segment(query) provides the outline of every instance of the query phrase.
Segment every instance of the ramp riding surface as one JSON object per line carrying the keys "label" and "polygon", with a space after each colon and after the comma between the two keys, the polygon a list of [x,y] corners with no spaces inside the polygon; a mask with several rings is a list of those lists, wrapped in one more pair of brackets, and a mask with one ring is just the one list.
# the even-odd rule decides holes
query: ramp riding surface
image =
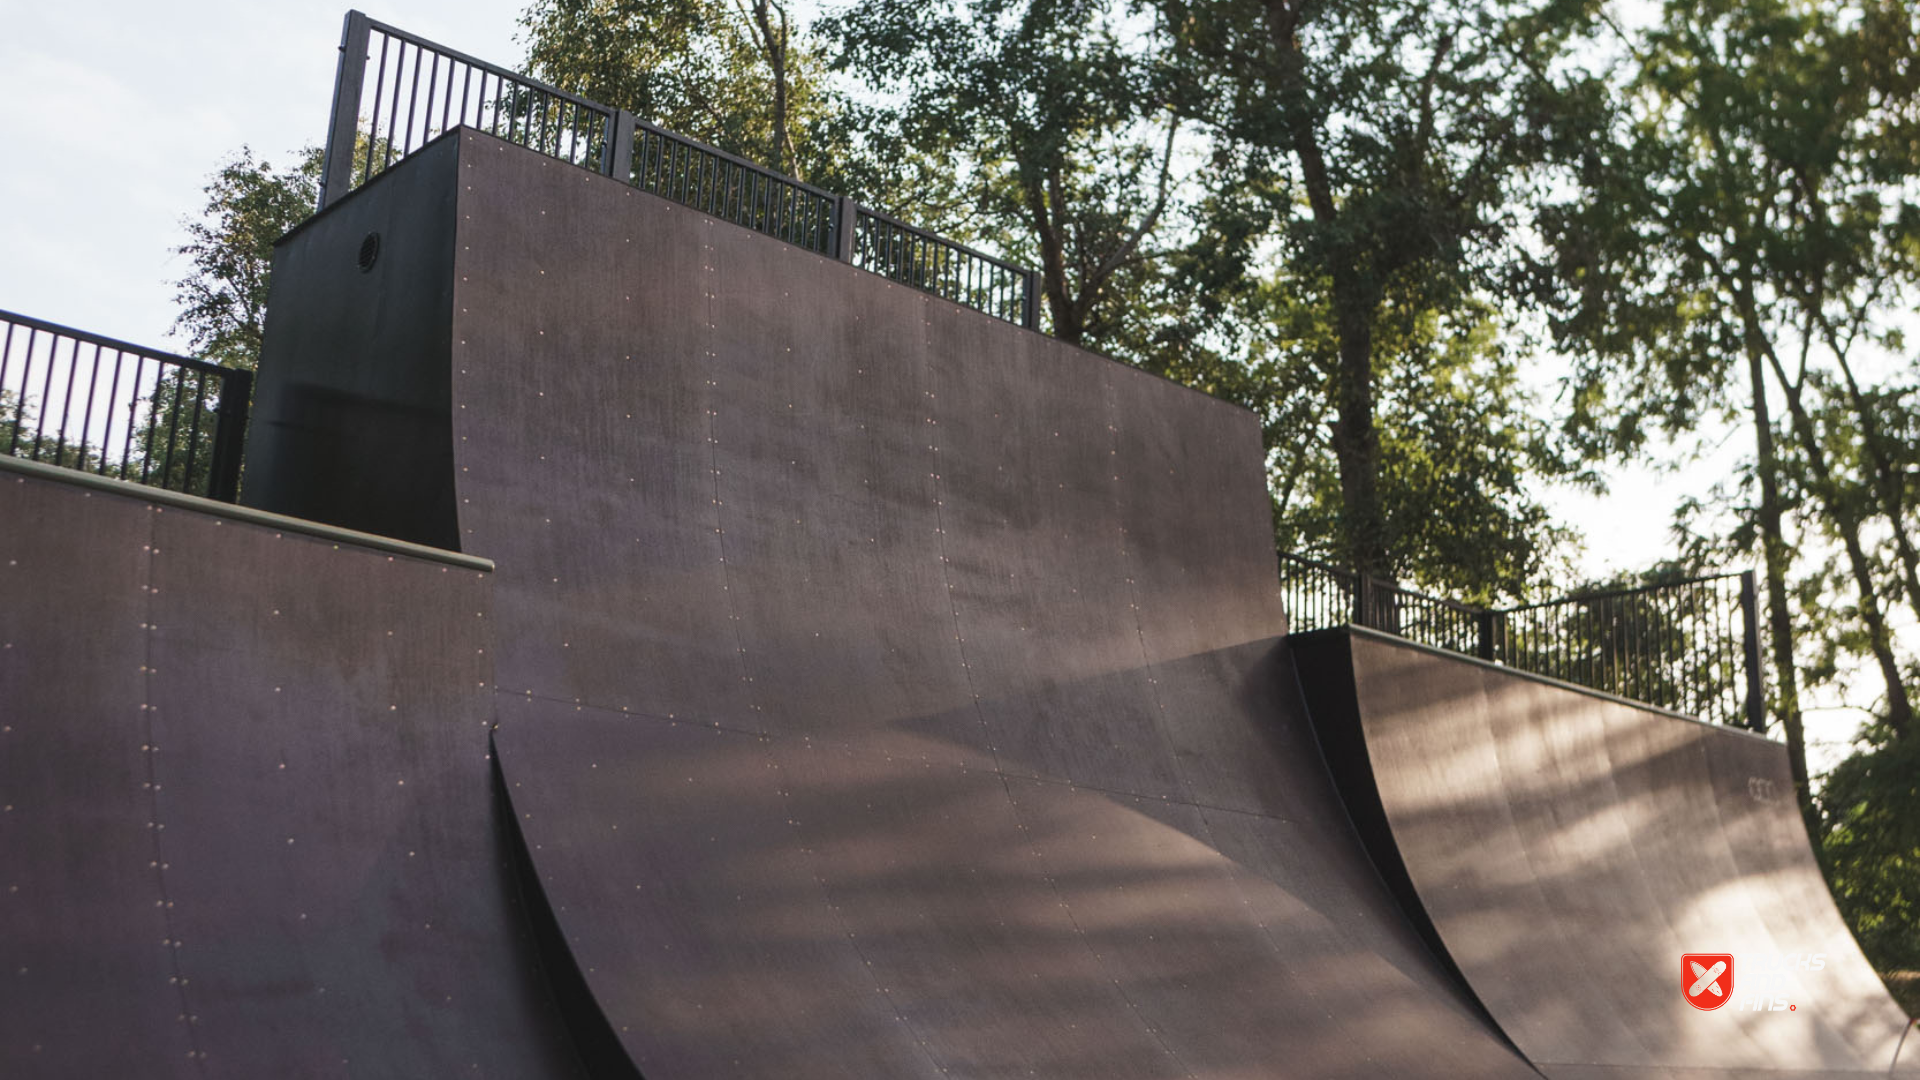
{"label": "ramp riding surface", "polygon": [[[447,381],[454,465],[364,481],[362,496],[402,522],[425,484],[449,484],[461,548],[494,558],[498,758],[535,877],[604,1024],[649,1080],[719,1076],[1361,1077],[1534,1075],[1477,1015],[1398,913],[1350,829],[1300,709],[1277,592],[1256,418],[1194,392],[540,156],[462,130],[345,200],[286,243],[276,270],[265,416],[299,417],[298,399],[379,398],[378,380],[436,373]],[[248,466],[297,514],[304,484],[352,453],[268,418]],[[388,250],[443,259],[402,285],[353,266],[368,231]],[[328,352],[361,357],[357,384],[328,388]],[[379,302],[402,287],[428,298],[411,310]]]}
{"label": "ramp riding surface", "polygon": [[[1821,878],[1794,800],[1784,747],[1740,730],[1708,724],[1350,627],[1296,638],[1300,675],[1348,801],[1377,858],[1501,1027],[1544,1074],[1552,1078],[1873,1077],[1920,1075],[1910,1049],[1894,1069],[1907,1020],[1861,955]],[[1683,953],[1733,953],[1727,998],[1709,1012],[1686,1003]]]}

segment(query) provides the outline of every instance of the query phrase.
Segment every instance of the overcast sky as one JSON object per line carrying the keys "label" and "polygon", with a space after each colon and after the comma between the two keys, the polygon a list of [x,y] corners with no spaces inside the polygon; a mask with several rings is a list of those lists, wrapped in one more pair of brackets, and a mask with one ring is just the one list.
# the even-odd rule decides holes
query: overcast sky
{"label": "overcast sky", "polygon": [[[289,0],[0,0],[0,231],[0,307],[157,347],[184,347],[166,336],[173,319],[171,280],[183,276],[185,261],[171,252],[185,240],[179,221],[202,206],[205,179],[244,145],[277,164],[301,146],[323,144],[345,5]],[[384,0],[368,14],[485,58],[516,66],[523,52],[513,39],[523,0]]]}

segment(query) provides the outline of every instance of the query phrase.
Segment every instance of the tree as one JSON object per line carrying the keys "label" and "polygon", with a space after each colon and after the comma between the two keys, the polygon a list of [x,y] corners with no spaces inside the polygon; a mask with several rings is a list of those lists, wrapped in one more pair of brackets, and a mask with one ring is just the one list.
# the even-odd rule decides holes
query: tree
{"label": "tree", "polygon": [[1870,733],[1869,749],[1842,762],[1828,777],[1818,797],[1822,828],[1819,834],[1823,865],[1838,903],[1864,953],[1879,971],[1920,971],[1920,739],[1892,737],[1883,729]]}
{"label": "tree", "polygon": [[[1412,340],[1423,323],[1444,337],[1471,334],[1490,304],[1506,315],[1515,297],[1516,246],[1527,224],[1524,210],[1584,142],[1602,87],[1571,61],[1574,47],[1591,31],[1585,6],[1488,0],[1446,8],[1404,0],[1158,0],[1153,7],[1177,46],[1168,64],[1195,79],[1198,89],[1180,96],[1181,107],[1215,136],[1206,223],[1195,275],[1210,287],[1231,289],[1274,250],[1286,267],[1286,282],[1319,298],[1331,351],[1317,358],[1334,409],[1326,439],[1339,473],[1338,543],[1345,561],[1359,572],[1390,577],[1402,568],[1396,558],[1379,400],[1382,377],[1406,361],[1388,342]],[[1281,304],[1262,315],[1283,333],[1299,320],[1295,305]],[[1516,335],[1521,324],[1503,317],[1502,332]]]}
{"label": "tree", "polygon": [[192,270],[174,283],[179,311],[173,331],[186,337],[192,350],[212,363],[251,371],[256,367],[261,347],[274,242],[312,214],[317,198],[324,153],[316,147],[304,149],[280,169],[254,158],[250,148],[244,147],[212,175],[204,189],[207,199],[199,218],[182,220],[189,239],[174,251],[189,258]]}
{"label": "tree", "polygon": [[1047,327],[1060,340],[1119,351],[1136,360],[1151,331],[1138,316],[1152,305],[1157,269],[1153,238],[1166,221],[1173,196],[1178,121],[1167,108],[1169,90],[1159,66],[1163,41],[1156,35],[1130,34],[1116,6],[1096,0],[864,0],[821,22],[820,33],[833,43],[835,69],[852,74],[875,96],[894,101],[889,130],[924,155],[942,161],[973,213],[931,223],[1039,266]]}
{"label": "tree", "polygon": [[[1634,60],[1610,140],[1596,140],[1583,157],[1583,198],[1542,215],[1556,260],[1557,334],[1582,362],[1575,423],[1621,453],[1638,447],[1650,430],[1687,431],[1704,415],[1745,416],[1755,439],[1748,516],[1766,568],[1775,712],[1786,735],[1802,808],[1813,821],[1796,664],[1793,568],[1796,544],[1788,529],[1798,491],[1817,512],[1802,517],[1808,530],[1841,549],[1857,633],[1849,636],[1881,672],[1886,723],[1896,735],[1912,728],[1912,706],[1885,614],[1886,589],[1868,525],[1876,517],[1908,549],[1906,511],[1888,479],[1867,480],[1893,457],[1874,395],[1858,383],[1847,355],[1859,342],[1886,340],[1899,279],[1910,280],[1916,213],[1899,198],[1900,183],[1916,174],[1911,124],[1902,118],[1913,99],[1911,18],[1899,4],[1869,0],[1842,12],[1796,0],[1673,0],[1643,39],[1628,39]],[[1833,437],[1848,425],[1865,435],[1863,456]]]}
{"label": "tree", "polygon": [[820,57],[796,29],[785,5],[769,0],[538,0],[521,16],[531,73],[564,89],[628,111],[645,120],[805,180],[832,170],[821,142],[839,105],[823,83]]}

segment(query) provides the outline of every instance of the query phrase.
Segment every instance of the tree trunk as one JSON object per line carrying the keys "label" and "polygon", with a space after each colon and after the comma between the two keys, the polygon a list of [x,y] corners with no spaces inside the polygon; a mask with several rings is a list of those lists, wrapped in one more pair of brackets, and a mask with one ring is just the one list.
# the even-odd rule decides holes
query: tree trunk
{"label": "tree trunk", "polygon": [[773,78],[772,127],[770,153],[770,167],[777,172],[786,172],[800,178],[789,126],[788,26],[784,9],[780,10],[780,25],[777,32],[771,21],[771,0],[754,0],[752,11]]}
{"label": "tree trunk", "polygon": [[[1815,480],[1815,490],[1841,536],[1855,584],[1861,615],[1868,631],[1869,645],[1887,687],[1888,725],[1896,736],[1903,736],[1912,725],[1912,707],[1899,666],[1892,650],[1890,635],[1860,537],[1861,523],[1840,499],[1830,465],[1803,402],[1801,388],[1793,383],[1761,330],[1755,301],[1749,284],[1741,280],[1734,289],[1751,363],[1764,356],[1781,386],[1789,407],[1791,426]],[[1755,399],[1763,402],[1763,392]]]}
{"label": "tree trunk", "polygon": [[1902,478],[1895,474],[1876,415],[1864,395],[1838,342],[1829,333],[1828,342],[1842,372],[1861,431],[1882,512],[1890,525],[1900,563],[1909,606],[1920,616],[1920,553],[1916,548],[1908,527]]}
{"label": "tree trunk", "polygon": [[1760,352],[1751,346],[1747,349],[1756,451],[1756,465],[1761,491],[1759,518],[1767,590],[1768,628],[1776,683],[1775,716],[1786,737],[1790,768],[1799,807],[1811,830],[1817,819],[1809,784],[1803,721],[1799,705],[1792,622],[1786,583],[1791,554],[1784,537],[1782,501],[1779,490],[1779,470],[1765,390],[1764,371]]}
{"label": "tree trunk", "polygon": [[[1333,240],[1329,264],[1340,359],[1334,394],[1336,417],[1330,440],[1340,471],[1343,522],[1350,566],[1357,574],[1391,578],[1384,513],[1379,494],[1380,448],[1374,413],[1372,346],[1371,335],[1377,304],[1373,289],[1361,272],[1352,247],[1357,241],[1341,238]],[[1297,39],[1298,8],[1284,0],[1266,0],[1267,29],[1276,53],[1277,98],[1315,222],[1331,236],[1341,222],[1318,135],[1319,125],[1305,83],[1305,60]]]}
{"label": "tree trunk", "polygon": [[1022,168],[1022,188],[1040,249],[1042,294],[1047,303],[1054,337],[1072,344],[1081,344],[1084,328],[1067,286],[1064,245],[1055,217],[1064,198],[1057,169],[1050,170],[1043,188],[1037,166]]}
{"label": "tree trunk", "polygon": [[1861,521],[1846,509],[1838,494],[1835,480],[1809,416],[1805,413],[1799,390],[1785,383],[1784,372],[1775,371],[1785,389],[1797,442],[1806,455],[1829,516],[1840,533],[1858,595],[1861,615],[1868,631],[1869,645],[1887,687],[1887,724],[1896,737],[1903,737],[1912,725],[1912,706],[1900,667],[1892,649],[1890,631],[1881,608],[1871,569],[1861,539]]}

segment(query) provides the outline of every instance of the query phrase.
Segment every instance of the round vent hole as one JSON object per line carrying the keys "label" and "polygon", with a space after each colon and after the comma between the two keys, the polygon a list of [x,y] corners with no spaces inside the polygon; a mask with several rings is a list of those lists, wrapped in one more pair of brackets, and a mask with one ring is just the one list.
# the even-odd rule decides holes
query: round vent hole
{"label": "round vent hole", "polygon": [[359,247],[357,265],[362,272],[368,272],[373,268],[379,257],[381,248],[381,238],[378,232],[370,232],[363,239]]}

